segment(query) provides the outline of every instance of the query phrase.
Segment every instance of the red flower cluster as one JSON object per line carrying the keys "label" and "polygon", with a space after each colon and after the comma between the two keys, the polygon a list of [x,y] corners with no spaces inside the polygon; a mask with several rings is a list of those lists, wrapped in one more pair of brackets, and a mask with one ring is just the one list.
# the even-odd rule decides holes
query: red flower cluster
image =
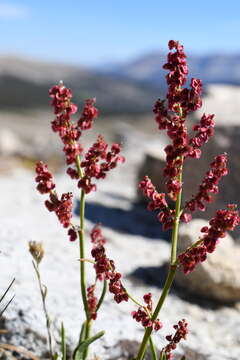
{"label": "red flower cluster", "polygon": [[73,201],[73,197],[72,193],[63,193],[60,200],[57,195],[56,192],[52,192],[49,197],[50,197],[50,200],[45,200],[45,204],[47,208],[50,212],[54,211],[56,214],[60,222],[66,228],[70,227],[72,215]]}
{"label": "red flower cluster", "polygon": [[177,345],[182,339],[186,340],[186,337],[188,333],[188,324],[185,319],[182,319],[182,320],[178,322],[178,324],[173,326],[173,327],[176,331],[174,335],[170,335],[166,336],[166,340],[170,343],[167,346],[162,349],[161,353],[165,353],[166,355],[167,360],[171,360],[173,358],[172,351],[176,349]]}
{"label": "red flower cluster", "polygon": [[50,89],[49,94],[52,99],[51,105],[53,106],[56,117],[52,122],[52,128],[54,132],[58,132],[61,139],[64,145],[63,151],[65,152],[67,164],[71,164],[75,163],[76,157],[82,153],[83,149],[81,145],[77,142],[81,135],[81,132],[77,125],[73,124],[71,121],[71,115],[77,112],[77,106],[71,102],[72,97],[72,93],[70,89],[66,88],[61,82],[60,84],[55,86]]}
{"label": "red flower cluster", "polygon": [[136,311],[133,311],[132,314],[133,320],[134,318],[137,322],[141,322],[142,326],[145,327],[150,327],[154,329],[156,331],[160,330],[162,327],[163,326],[159,319],[153,321],[151,320],[152,304],[152,294],[150,293],[148,293],[143,296],[143,297],[146,307],[138,307],[140,308]]}
{"label": "red flower cluster", "polygon": [[193,271],[196,265],[201,262],[205,261],[207,257],[207,253],[212,253],[215,249],[218,242],[220,238],[224,238],[226,235],[226,231],[233,231],[240,222],[240,218],[239,213],[236,209],[236,205],[229,204],[227,209],[217,211],[216,216],[211,219],[209,223],[210,227],[207,226],[202,228],[201,231],[205,234],[201,240],[196,243],[196,246],[190,248],[185,251],[178,256],[178,260],[181,265],[183,270],[186,275]]}
{"label": "red flower cluster", "polygon": [[109,290],[113,295],[114,293],[114,300],[118,303],[122,302],[123,301],[128,301],[129,297],[125,289],[122,284],[121,280],[120,280],[122,276],[119,272],[116,272],[115,270],[110,273]]}
{"label": "red flower cluster", "polygon": [[[72,94],[71,90],[65,87],[61,81],[58,85],[54,86],[49,90],[49,94],[52,99],[51,105],[54,107],[54,114],[58,115],[64,112],[71,115],[77,112],[77,106],[71,102]],[[60,119],[57,117],[56,120]]]}
{"label": "red flower cluster", "polygon": [[168,57],[168,61],[163,67],[164,69],[169,70],[169,72],[166,77],[168,85],[169,85],[167,97],[169,105],[169,109],[176,111],[175,105],[176,107],[179,102],[179,95],[177,90],[181,88],[181,86],[185,84],[187,79],[188,69],[186,59],[186,55],[185,55],[183,46],[176,41],[170,40],[168,44],[170,50],[176,49],[176,52],[169,52]]}
{"label": "red flower cluster", "polygon": [[172,145],[168,145],[164,150],[166,154],[166,166],[163,173],[167,179],[166,185],[168,190],[168,194],[174,201],[181,189],[182,184],[179,181],[178,177],[181,171],[182,163],[182,157],[188,156],[189,151],[187,130],[185,125],[185,121],[182,117],[177,114],[173,115],[168,112],[164,105],[164,102],[158,99],[153,110],[156,116],[156,120],[160,129],[167,129],[167,134],[172,140]]}
{"label": "red flower cluster", "polygon": [[49,172],[48,167],[47,165],[40,161],[41,162],[37,162],[36,167],[36,172],[37,176],[36,176],[35,180],[38,184],[37,186],[37,190],[42,194],[50,193],[55,187],[55,185],[53,181],[53,175]]}
{"label": "red flower cluster", "polygon": [[87,288],[87,296],[88,312],[91,320],[96,320],[97,316],[97,307],[98,301],[96,296],[95,295],[95,291],[96,285],[94,284]]}
{"label": "red flower cluster", "polygon": [[181,87],[186,83],[187,79],[188,69],[185,55],[183,46],[176,41],[170,40],[168,45],[170,50],[174,49],[177,51],[168,53],[168,61],[163,67],[164,69],[169,70],[169,72],[166,77],[169,86],[167,95],[168,103],[168,108],[175,112],[179,112],[179,105],[181,108],[184,116],[186,116],[189,111],[194,111],[201,107],[202,103],[200,96],[202,91],[202,85],[201,80],[193,78],[190,84],[191,89],[183,88]]}
{"label": "red flower cluster", "polygon": [[156,190],[156,189],[152,183],[150,178],[147,176],[146,175],[140,183],[139,182],[139,187],[143,192],[143,194],[152,200],[148,205],[148,210],[152,211],[158,209],[164,209],[169,206],[168,205],[165,199],[165,194],[163,193],[158,193]]}
{"label": "red flower cluster", "polygon": [[90,235],[91,239],[91,242],[99,246],[101,246],[105,244],[106,243],[106,239],[104,237],[102,233],[101,225],[100,224],[96,224],[91,231]]}
{"label": "red flower cluster", "polygon": [[203,144],[207,143],[210,137],[214,135],[214,131],[215,123],[213,119],[214,118],[214,114],[210,115],[203,114],[200,120],[200,124],[198,125],[193,126],[193,131],[196,131],[197,133],[190,141],[189,143],[193,146],[193,149],[189,151],[189,156],[194,157],[192,152],[192,151],[195,152],[195,154],[197,150],[197,158],[201,157],[201,152],[200,148]]}
{"label": "red flower cluster", "polygon": [[74,241],[77,239],[77,232],[74,226],[73,228],[71,228],[68,230],[69,240],[73,242]]}
{"label": "red flower cluster", "polygon": [[41,162],[37,162],[35,171],[37,175],[35,179],[38,184],[36,189],[42,194],[49,193],[49,200],[45,200],[45,205],[50,212],[54,211],[56,214],[61,224],[65,227],[69,227],[71,221],[73,204],[72,197],[73,197],[71,193],[66,193],[62,194],[61,199],[59,199],[57,193],[53,189],[55,188],[55,184],[53,182],[53,176],[49,171],[47,165]]}
{"label": "red flower cluster", "polygon": [[108,145],[102,136],[98,136],[97,140],[88,151],[85,155],[85,159],[81,162],[81,166],[84,170],[84,176],[79,180],[78,185],[80,188],[84,189],[85,193],[88,193],[96,189],[96,185],[92,183],[92,178],[100,179],[104,179],[106,176],[106,172],[116,167],[118,162],[124,162],[125,159],[119,155],[120,151],[120,144],[113,144],[110,151],[107,151]]}
{"label": "red flower cluster", "polygon": [[158,193],[148,176],[145,176],[141,182],[139,183],[139,187],[142,191],[144,195],[150,199],[151,201],[148,205],[148,209],[149,211],[160,210],[158,217],[159,221],[163,224],[163,229],[166,230],[172,227],[174,216],[174,211],[169,208],[165,198],[165,194],[163,193]]}
{"label": "red flower cluster", "polygon": [[171,40],[169,43],[169,50],[175,49],[177,51],[168,53],[168,62],[162,67],[170,71],[166,77],[168,85],[167,101],[167,107],[164,100],[157,100],[153,110],[156,121],[160,130],[166,129],[172,143],[164,149],[166,153],[166,165],[164,169],[164,175],[167,179],[166,184],[169,196],[172,200],[176,201],[177,196],[181,190],[182,184],[179,179],[179,175],[181,171],[183,160],[187,157],[199,158],[201,154],[200,148],[208,139],[213,133],[212,129],[213,125],[211,115],[202,117],[199,126],[194,127],[194,130],[199,132],[190,140],[185,123],[185,118],[190,111],[194,111],[201,107],[202,103],[200,96],[202,91],[202,82],[198,79],[192,78],[190,85],[190,89],[181,87],[186,83],[188,71],[185,52],[184,54],[183,46],[176,41]]}
{"label": "red flower cluster", "polygon": [[106,251],[104,245],[106,241],[102,234],[102,232],[99,224],[93,228],[91,234],[91,238],[94,245],[93,249],[92,249],[91,253],[95,261],[94,267],[96,272],[97,277],[100,281],[104,279],[109,280],[109,291],[114,294],[114,300],[118,303],[124,301],[128,301],[128,295],[125,289],[122,284],[121,280],[121,274],[115,270],[115,266],[114,261],[109,259],[106,255]]}
{"label": "red flower cluster", "polygon": [[227,175],[228,172],[227,167],[227,154],[222,154],[215,157],[214,161],[210,164],[211,170],[207,172],[200,186],[199,185],[199,190],[197,194],[189,201],[187,201],[185,205],[185,209],[193,212],[197,209],[202,210],[200,211],[205,211],[206,208],[204,202],[208,203],[212,201],[212,196],[208,193],[218,194],[218,184],[222,177]]}
{"label": "red flower cluster", "polygon": [[97,140],[85,155],[85,159],[81,162],[80,167],[85,170],[80,175],[79,164],[77,161],[77,157],[83,153],[83,147],[78,142],[82,131],[90,129],[92,127],[94,118],[98,117],[98,111],[94,106],[96,99],[89,99],[85,101],[85,105],[79,120],[75,124],[71,120],[71,115],[77,111],[77,106],[71,102],[72,96],[71,90],[66,88],[62,83],[58,85],[53,87],[49,92],[52,102],[56,116],[52,123],[52,128],[54,132],[58,132],[61,139],[64,144],[63,150],[66,156],[66,161],[68,165],[75,164],[77,168],[68,167],[67,172],[71,178],[79,180],[78,185],[81,188],[87,193],[96,190],[96,185],[92,183],[92,178],[100,179],[101,178],[105,178],[107,172],[116,167],[118,162],[123,162],[124,158],[119,155],[120,151],[120,146],[117,144],[113,144],[110,151],[107,151],[108,145],[100,135]]}
{"label": "red flower cluster", "polygon": [[82,130],[87,130],[91,128],[92,128],[94,117],[95,119],[98,115],[98,111],[94,106],[96,99],[94,98],[92,99],[88,99],[85,101],[85,105],[80,118],[78,122],[78,127]]}

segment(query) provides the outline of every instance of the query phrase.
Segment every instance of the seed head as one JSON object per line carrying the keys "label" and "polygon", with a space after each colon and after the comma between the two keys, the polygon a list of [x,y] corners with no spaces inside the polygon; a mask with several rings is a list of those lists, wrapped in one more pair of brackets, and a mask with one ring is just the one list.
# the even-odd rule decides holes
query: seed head
{"label": "seed head", "polygon": [[30,241],[29,244],[29,251],[31,254],[34,260],[39,264],[43,258],[44,254],[44,249],[42,243],[34,241]]}

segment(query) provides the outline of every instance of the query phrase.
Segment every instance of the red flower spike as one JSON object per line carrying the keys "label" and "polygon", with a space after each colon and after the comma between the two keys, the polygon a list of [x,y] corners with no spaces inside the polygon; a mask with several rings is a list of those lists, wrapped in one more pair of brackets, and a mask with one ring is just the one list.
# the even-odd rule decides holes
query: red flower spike
{"label": "red flower spike", "polygon": [[212,196],[209,195],[209,193],[218,193],[218,184],[222,177],[228,174],[227,165],[227,157],[226,153],[221,155],[217,156],[211,164],[211,169],[206,174],[199,188],[199,192],[189,201],[185,202],[185,209],[193,213],[197,209],[202,210],[200,211],[205,211],[205,207],[204,202],[210,203],[212,200]]}
{"label": "red flower spike", "polygon": [[226,231],[233,231],[240,223],[240,217],[235,205],[230,204],[226,210],[217,210],[215,217],[212,218],[209,223],[210,226],[206,226],[201,229],[201,232],[205,234],[202,238],[200,244],[193,248],[185,251],[178,256],[178,260],[181,265],[183,271],[186,275],[193,271],[198,263],[205,261],[207,257],[207,253],[212,253],[215,249],[218,242],[220,238],[224,238],[226,235]]}
{"label": "red flower spike", "polygon": [[67,169],[67,174],[73,179],[79,179],[79,174],[77,170],[73,168],[69,167]]}
{"label": "red flower spike", "polygon": [[158,193],[148,176],[145,176],[141,182],[139,184],[139,188],[142,190],[143,194],[151,200],[147,207],[149,211],[160,210],[159,214],[158,215],[158,219],[163,225],[163,229],[166,230],[170,228],[171,228],[173,221],[173,216],[172,218],[173,212],[168,207],[168,205],[165,198],[165,194],[163,193]]}
{"label": "red flower spike", "polygon": [[172,351],[176,349],[178,343],[182,340],[186,340],[186,339],[188,332],[188,324],[185,319],[182,319],[182,320],[178,322],[178,324],[173,326],[174,329],[176,330],[174,335],[170,335],[166,336],[166,340],[168,341],[168,345],[165,346],[161,351],[161,353],[165,352],[167,360],[171,360],[173,358]]}
{"label": "red flower spike", "polygon": [[60,222],[65,228],[69,227],[71,223],[72,213],[73,203],[72,199],[73,197],[72,193],[66,193],[62,194],[60,201],[56,193],[51,193],[50,196],[50,200],[45,200],[45,204],[47,208],[50,212],[54,211],[56,214]]}
{"label": "red flower spike", "polygon": [[[77,127],[76,125],[72,124],[71,119],[71,115],[77,112],[77,106],[71,102],[72,94],[71,90],[67,88],[62,84],[57,85],[50,89],[49,94],[52,99],[51,105],[54,107],[54,111],[57,116],[52,122],[52,129],[54,132],[58,132],[61,139],[64,144],[63,150],[66,155],[66,160],[67,164],[71,164],[75,163],[76,157],[81,154],[83,150],[81,145],[76,142],[81,135],[81,131]],[[70,176],[72,175],[70,172]]]}
{"label": "red flower spike", "polygon": [[95,295],[95,291],[96,285],[94,284],[87,288],[87,296],[88,312],[92,320],[96,320],[97,316],[97,307],[98,301],[96,296]]}
{"label": "red flower spike", "polygon": [[53,181],[53,175],[49,172],[48,167],[47,165],[40,161],[36,163],[36,172],[37,176],[36,176],[35,180],[38,184],[37,186],[37,190],[42,194],[46,194],[51,192],[55,187],[55,185]]}
{"label": "red flower spike", "polygon": [[74,241],[77,239],[77,233],[75,229],[72,228],[68,230],[69,240],[73,242]]}
{"label": "red flower spike", "polygon": [[163,326],[159,319],[157,319],[153,321],[151,319],[150,314],[152,310],[152,294],[150,293],[148,293],[143,296],[144,301],[147,305],[147,307],[139,307],[137,311],[133,311],[131,314],[133,318],[134,319],[138,322],[141,322],[142,326],[146,328],[149,327],[156,331],[159,331]]}
{"label": "red flower spike", "polygon": [[73,200],[72,201],[73,196],[72,193],[64,193],[63,195],[62,193],[61,199],[59,203],[59,205],[55,211],[57,216],[59,220],[63,225],[66,229],[70,225],[72,216]]}
{"label": "red flower spike", "polygon": [[[76,164],[77,157],[83,153],[83,147],[77,142],[81,136],[81,132],[91,128],[93,124],[93,120],[98,116],[98,111],[94,105],[96,100],[95,98],[91,99],[87,99],[80,118],[76,124],[72,123],[71,119],[71,115],[77,111],[76,105],[72,103],[72,92],[61,83],[53,87],[49,92],[50,96],[52,99],[51,105],[53,106],[56,117],[52,122],[52,130],[58,133],[64,145],[63,150],[66,156],[66,161],[67,165]],[[79,170],[74,167],[69,167],[67,170],[67,174],[73,179],[77,179],[79,188],[83,189],[86,194],[96,190],[96,185],[92,183],[92,179],[94,178],[98,179],[105,178],[108,171],[116,167],[118,163],[124,162],[124,157],[120,156],[120,144],[113,144],[110,151],[107,152],[108,144],[104,141],[103,137],[99,136],[96,143],[90,148],[86,154],[84,159],[81,163],[81,167],[83,168],[83,176],[80,178]],[[45,192],[47,190],[40,185],[39,185],[39,191]]]}
{"label": "red flower spike", "polygon": [[90,235],[91,237],[91,241],[92,243],[97,245],[100,246],[104,245],[106,243],[106,239],[104,237],[102,233],[101,225],[100,224],[96,224],[91,231]]}
{"label": "red flower spike", "polygon": [[109,259],[106,255],[106,253],[104,245],[106,241],[103,236],[102,231],[99,224],[94,226],[91,232],[91,240],[94,245],[92,249],[91,254],[95,261],[94,267],[96,272],[96,275],[99,280],[103,280],[104,279],[109,280],[109,290],[114,296],[114,300],[118,303],[124,301],[128,301],[129,298],[127,293],[121,282],[121,274],[115,270],[115,266],[114,261]]}
{"label": "red flower spike", "polygon": [[120,151],[120,144],[112,144],[111,151],[107,151],[108,145],[102,136],[98,136],[97,141],[93,144],[85,155],[84,161],[82,159],[81,166],[84,170],[85,177],[81,178],[78,183],[78,187],[84,189],[85,193],[89,193],[92,191],[96,190],[96,185],[91,183],[93,178],[98,179],[103,179],[106,177],[106,173],[112,169],[116,167],[119,162],[124,162],[124,158],[118,155]]}
{"label": "red flower spike", "polygon": [[94,117],[95,119],[98,115],[98,110],[94,105],[96,101],[95,97],[91,99],[87,99],[85,102],[85,105],[80,118],[78,122],[78,127],[82,130],[87,130],[91,128],[92,128]]}
{"label": "red flower spike", "polygon": [[193,130],[197,132],[197,134],[188,142],[192,145],[192,149],[189,152],[189,157],[195,157],[199,156],[200,152],[200,147],[204,144],[208,142],[209,138],[213,136],[214,135],[214,131],[215,123],[213,119],[215,115],[206,115],[204,113],[200,121],[200,124],[193,127]]}
{"label": "red flower spike", "polygon": [[[214,133],[214,123],[213,119],[214,115],[203,115],[199,125],[193,128],[198,133],[190,140],[185,123],[186,117],[191,111],[195,111],[202,106],[201,98],[202,88],[202,84],[201,80],[194,78],[191,79],[190,88],[182,88],[187,80],[188,70],[186,58],[183,47],[178,41],[170,40],[168,44],[170,50],[167,61],[163,68],[169,71],[166,77],[168,86],[167,99],[167,104],[164,100],[158,99],[154,107],[153,111],[155,115],[155,119],[160,130],[167,130],[167,134],[173,142],[165,148],[166,156],[166,165],[162,173],[166,179],[166,186],[168,191],[168,195],[172,200],[176,201],[178,195],[181,190],[182,186],[179,180],[182,165],[182,161],[187,157],[200,158],[201,154],[200,148]],[[190,216],[183,216],[183,221],[189,221]],[[199,206],[204,210],[204,206],[199,202]],[[171,227],[170,222],[164,227]],[[154,209],[153,203],[149,209]]]}

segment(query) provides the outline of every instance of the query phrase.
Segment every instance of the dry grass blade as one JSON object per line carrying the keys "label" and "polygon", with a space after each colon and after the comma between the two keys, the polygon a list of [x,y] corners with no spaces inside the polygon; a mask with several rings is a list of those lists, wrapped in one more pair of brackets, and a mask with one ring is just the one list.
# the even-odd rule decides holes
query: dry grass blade
{"label": "dry grass blade", "polygon": [[15,294],[8,302],[5,306],[0,313],[0,318],[13,300],[15,296]]}
{"label": "dry grass blade", "polygon": [[11,282],[10,284],[0,299],[0,304],[5,297],[8,292],[13,284],[15,280],[15,277]]}
{"label": "dry grass blade", "polygon": [[27,350],[21,347],[16,346],[9,344],[0,344],[0,348],[5,349],[3,350],[16,351],[18,353],[23,355],[30,359],[35,360],[40,360],[40,358],[36,357],[34,354]]}

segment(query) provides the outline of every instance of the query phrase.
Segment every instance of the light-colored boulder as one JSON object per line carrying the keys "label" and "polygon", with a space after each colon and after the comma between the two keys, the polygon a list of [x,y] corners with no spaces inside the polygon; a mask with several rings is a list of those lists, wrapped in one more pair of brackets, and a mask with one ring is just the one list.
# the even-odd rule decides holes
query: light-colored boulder
{"label": "light-colored boulder", "polygon": [[[195,269],[192,273],[185,275],[182,271],[178,271],[176,278],[176,282],[182,287],[186,288],[190,292],[202,297],[214,299],[223,302],[231,302],[240,301],[240,281],[239,277],[240,267],[240,247],[234,244],[234,242],[229,233],[225,238],[221,239],[214,253],[210,254],[209,253],[206,261],[197,265]],[[178,248],[180,253],[197,241],[201,234],[200,229],[208,224],[205,220],[197,219],[189,223],[180,226],[179,237],[179,243]]]}

